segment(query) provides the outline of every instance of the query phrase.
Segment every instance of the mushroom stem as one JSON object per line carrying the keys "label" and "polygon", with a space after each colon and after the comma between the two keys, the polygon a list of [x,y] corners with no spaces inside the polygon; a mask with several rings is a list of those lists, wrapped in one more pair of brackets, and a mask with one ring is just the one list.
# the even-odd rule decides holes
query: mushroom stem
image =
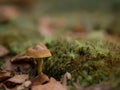
{"label": "mushroom stem", "polygon": [[41,75],[43,74],[42,71],[43,60],[40,58],[38,61],[38,74]]}

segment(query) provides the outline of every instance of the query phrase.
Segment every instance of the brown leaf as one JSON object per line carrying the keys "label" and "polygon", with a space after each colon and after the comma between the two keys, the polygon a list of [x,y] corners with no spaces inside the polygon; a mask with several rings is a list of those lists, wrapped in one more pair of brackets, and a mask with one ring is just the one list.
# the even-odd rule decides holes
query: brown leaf
{"label": "brown leaf", "polygon": [[34,60],[29,56],[23,54],[19,54],[21,55],[18,55],[11,59],[11,62],[14,63],[18,64],[23,63],[21,64],[25,63],[28,63],[32,65],[37,64],[36,60]]}
{"label": "brown leaf", "polygon": [[[31,70],[32,68],[30,64],[28,63],[16,63],[18,64],[11,63],[10,59],[8,58],[6,58],[5,62],[2,66],[2,68],[1,66],[2,70],[9,71],[13,72],[17,74],[21,73],[24,74],[28,74]],[[22,61],[21,60],[21,62],[22,62]]]}
{"label": "brown leaf", "polygon": [[1,19],[0,17],[0,23],[4,23],[3,24],[8,22],[8,21],[13,19],[17,17],[18,13],[18,11],[15,7],[11,6],[1,6],[0,9],[0,15]]}
{"label": "brown leaf", "polygon": [[5,62],[1,68],[4,70],[9,71],[14,71],[16,68],[16,66],[11,63],[9,58],[7,58],[6,57]]}
{"label": "brown leaf", "polygon": [[46,84],[42,85],[38,85],[32,86],[32,90],[67,90],[66,86],[64,86],[59,82],[54,79],[55,78],[50,78],[50,81]]}
{"label": "brown leaf", "polygon": [[14,75],[10,72],[0,72],[0,82],[2,82],[9,78],[13,76]]}
{"label": "brown leaf", "polygon": [[[15,66],[16,67],[15,70],[16,71],[19,73],[26,74],[30,73],[33,69],[34,71],[33,72],[37,69],[35,67],[37,63],[36,60],[35,60],[29,56],[24,55],[20,55],[18,56],[17,56],[11,59],[10,61],[12,62],[12,66]],[[34,75],[34,73],[31,74]]]}
{"label": "brown leaf", "polygon": [[31,65],[37,64],[36,60],[35,60],[29,56],[23,54],[19,54],[21,55],[18,55],[12,58],[10,61],[15,64],[26,64],[24,63],[33,64]]}
{"label": "brown leaf", "polygon": [[49,79],[47,75],[43,74],[41,75],[39,75],[32,80],[32,85],[39,85],[44,84],[50,81],[49,80]]}
{"label": "brown leaf", "polygon": [[[29,81],[25,81],[23,84],[15,86],[14,88],[10,88],[6,87],[3,83],[3,87],[6,89],[4,90],[29,90],[29,88],[32,82],[28,80]],[[1,90],[1,89],[0,88],[0,90]]]}
{"label": "brown leaf", "polygon": [[0,57],[2,57],[8,54],[9,52],[4,46],[0,45]]}
{"label": "brown leaf", "polygon": [[17,85],[19,85],[23,83],[30,78],[29,77],[28,75],[15,75],[15,76],[11,78],[4,82],[4,83],[8,88],[12,88],[16,86]]}
{"label": "brown leaf", "polygon": [[31,83],[31,81],[25,81],[23,84],[18,86],[13,89],[16,90],[30,90],[28,88],[30,87]]}

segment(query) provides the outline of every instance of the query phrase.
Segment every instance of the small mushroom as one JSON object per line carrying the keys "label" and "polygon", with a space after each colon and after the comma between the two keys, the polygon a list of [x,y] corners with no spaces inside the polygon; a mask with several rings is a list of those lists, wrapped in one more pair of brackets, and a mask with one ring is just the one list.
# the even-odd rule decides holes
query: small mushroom
{"label": "small mushroom", "polygon": [[[36,62],[35,61],[39,62],[38,63],[38,74],[40,77],[40,81],[42,78],[42,81],[44,77],[48,77],[46,75],[42,73],[42,70],[43,58],[48,57],[52,56],[51,55],[50,50],[49,52],[49,48],[48,50],[46,46],[42,44],[39,44],[34,47],[30,48],[29,48],[23,53],[17,56],[12,59],[11,60],[12,63],[20,63],[18,64],[26,62],[27,63],[31,63],[29,62],[34,61],[34,65]],[[49,79],[45,80],[48,81],[48,80]],[[23,69],[23,66],[22,67]]]}
{"label": "small mushroom", "polygon": [[25,55],[30,56],[32,58],[37,60],[38,62],[38,74],[40,75],[44,74],[42,73],[42,69],[43,59],[41,58],[50,57],[51,55],[51,54],[49,50],[50,49],[46,49],[48,48],[44,45],[42,44],[38,44],[40,45],[37,45],[34,47],[28,49],[25,53]]}

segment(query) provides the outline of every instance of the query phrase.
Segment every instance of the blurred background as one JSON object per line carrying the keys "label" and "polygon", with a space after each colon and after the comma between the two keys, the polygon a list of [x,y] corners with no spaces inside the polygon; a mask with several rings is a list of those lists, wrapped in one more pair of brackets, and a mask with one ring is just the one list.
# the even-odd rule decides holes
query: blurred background
{"label": "blurred background", "polygon": [[6,45],[9,49],[11,46],[13,50],[17,50],[15,46],[23,46],[27,44],[25,43],[29,43],[44,42],[59,38],[68,39],[66,40],[77,39],[87,38],[86,39],[108,40],[112,42],[117,42],[119,41],[120,33],[120,4],[120,0],[0,0],[0,44]]}

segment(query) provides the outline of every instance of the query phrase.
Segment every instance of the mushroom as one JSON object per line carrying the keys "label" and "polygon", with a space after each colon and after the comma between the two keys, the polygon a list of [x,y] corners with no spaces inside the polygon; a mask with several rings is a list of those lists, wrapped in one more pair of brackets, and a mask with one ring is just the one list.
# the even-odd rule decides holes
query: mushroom
{"label": "mushroom", "polygon": [[41,44],[37,45],[35,47],[29,48],[26,50],[25,55],[26,55],[32,58],[37,60],[38,62],[38,74],[41,75],[43,74],[42,71],[43,58],[48,57],[52,56],[51,55],[50,50],[49,52],[49,48],[48,50],[47,47],[45,45]]}
{"label": "mushroom", "polygon": [[[41,84],[43,84],[47,82],[48,80],[49,82],[49,80],[48,76],[42,73],[42,70],[43,58],[48,57],[52,56],[51,55],[50,50],[49,52],[49,48],[48,50],[46,46],[42,44],[39,44],[34,47],[29,48],[24,52],[11,59],[11,62],[14,64],[18,64],[22,63],[20,64],[23,64],[21,67],[21,65],[20,66],[20,70],[23,69],[25,69],[23,66],[24,64],[25,63],[29,63],[33,65],[34,64],[36,64],[36,60],[38,63],[38,77],[36,77],[40,79],[39,80],[37,79]],[[33,79],[32,81],[35,81],[36,79],[35,80]],[[26,71],[28,69],[24,70]],[[33,62],[34,60],[34,63]]]}

